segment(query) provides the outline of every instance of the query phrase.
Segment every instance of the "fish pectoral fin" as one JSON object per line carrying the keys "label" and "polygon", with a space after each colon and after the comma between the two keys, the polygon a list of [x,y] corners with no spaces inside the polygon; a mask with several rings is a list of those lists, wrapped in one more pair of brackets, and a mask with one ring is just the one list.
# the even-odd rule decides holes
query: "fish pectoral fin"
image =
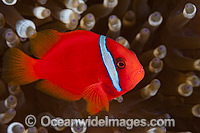
{"label": "fish pectoral fin", "polygon": [[35,38],[31,39],[30,40],[30,48],[33,55],[38,58],[42,58],[57,42],[61,39],[61,34],[63,33],[60,33],[55,30],[46,30],[38,32]]}
{"label": "fish pectoral fin", "polygon": [[60,99],[64,100],[73,101],[79,100],[82,96],[81,94],[74,94],[70,92],[67,91],[67,90],[60,87],[47,80],[41,80],[43,81],[39,81],[36,86],[36,90],[37,89],[43,92],[44,92],[44,93],[57,98]]}
{"label": "fish pectoral fin", "polygon": [[89,113],[89,114],[93,115],[97,113],[105,107],[106,111],[109,111],[109,102],[106,94],[103,89],[102,82],[98,82],[100,83],[96,83],[89,86],[84,90],[82,98],[83,97],[87,102],[87,110]]}

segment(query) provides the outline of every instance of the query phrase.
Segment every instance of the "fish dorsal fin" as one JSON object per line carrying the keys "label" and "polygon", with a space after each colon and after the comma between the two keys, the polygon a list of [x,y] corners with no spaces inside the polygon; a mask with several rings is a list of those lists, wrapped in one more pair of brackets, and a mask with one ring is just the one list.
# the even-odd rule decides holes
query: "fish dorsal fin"
{"label": "fish dorsal fin", "polygon": [[73,101],[79,100],[82,96],[81,94],[74,94],[70,92],[67,91],[67,90],[60,87],[59,87],[51,82],[47,80],[41,80],[43,81],[39,81],[36,86],[36,90],[37,89],[43,92],[44,92],[44,93],[57,98],[60,99],[64,100]]}
{"label": "fish dorsal fin", "polygon": [[61,33],[60,33],[55,30],[46,30],[38,32],[35,38],[31,39],[30,40],[30,48],[33,55],[38,58],[42,58],[47,52],[48,51],[59,41],[61,37]]}
{"label": "fish dorsal fin", "polygon": [[97,113],[105,107],[106,111],[110,110],[109,109],[109,102],[107,96],[102,87],[102,82],[98,82],[100,83],[96,83],[91,85],[87,87],[83,93],[83,97],[87,102],[87,110],[89,113],[89,114],[93,115]]}

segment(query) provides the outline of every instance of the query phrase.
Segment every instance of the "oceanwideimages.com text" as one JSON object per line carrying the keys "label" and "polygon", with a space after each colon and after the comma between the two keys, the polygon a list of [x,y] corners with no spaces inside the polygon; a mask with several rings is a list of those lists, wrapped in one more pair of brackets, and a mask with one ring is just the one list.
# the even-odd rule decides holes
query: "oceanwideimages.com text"
{"label": "oceanwideimages.com text", "polygon": [[[44,127],[50,127],[48,126],[57,127],[69,127],[73,126],[90,127],[124,127],[130,130],[131,129],[132,129],[135,127],[175,127],[175,120],[173,119],[152,119],[148,121],[147,119],[125,119],[119,118],[121,119],[114,118],[110,118],[107,116],[103,117],[105,118],[100,118],[97,116],[94,117],[88,116],[88,118],[84,119],[71,119],[53,118],[53,119],[51,118],[47,115],[41,117],[40,124]],[[35,119],[28,119],[27,116],[25,122],[27,126],[31,126],[29,125],[32,123],[37,124],[33,122],[37,120]],[[34,126],[35,125],[31,125],[32,126]],[[30,117],[31,118],[34,116]]]}

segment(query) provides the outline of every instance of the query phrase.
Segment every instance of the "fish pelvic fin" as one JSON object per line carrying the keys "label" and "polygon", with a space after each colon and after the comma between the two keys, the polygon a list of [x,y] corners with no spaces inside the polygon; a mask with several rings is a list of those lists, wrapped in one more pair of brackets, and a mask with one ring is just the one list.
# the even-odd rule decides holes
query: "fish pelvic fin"
{"label": "fish pelvic fin", "polygon": [[36,86],[36,90],[37,89],[44,93],[57,98],[62,100],[73,101],[79,100],[82,96],[81,94],[75,94],[70,92],[65,89],[58,86],[47,80],[42,80],[38,82]]}
{"label": "fish pelvic fin", "polygon": [[34,81],[38,80],[38,78],[35,74],[33,67],[36,62],[36,60],[30,57],[20,50],[16,48],[9,48],[11,49],[7,50],[3,57],[3,65],[2,77],[4,81],[10,84],[15,85],[22,85],[30,83]]}
{"label": "fish pelvic fin", "polygon": [[83,97],[87,102],[87,110],[91,116],[92,115],[93,115],[97,113],[104,108],[107,110],[105,111],[109,111],[109,102],[106,94],[103,89],[102,84],[102,82],[98,82],[100,83],[96,83],[89,86],[84,90],[82,98]]}

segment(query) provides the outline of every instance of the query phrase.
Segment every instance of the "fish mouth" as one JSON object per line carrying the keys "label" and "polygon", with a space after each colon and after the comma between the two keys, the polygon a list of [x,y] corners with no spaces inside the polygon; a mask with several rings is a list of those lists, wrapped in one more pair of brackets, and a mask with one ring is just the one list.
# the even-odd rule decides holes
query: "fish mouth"
{"label": "fish mouth", "polygon": [[139,69],[134,75],[133,82],[134,82],[131,88],[133,89],[140,81],[144,78],[145,72],[143,68],[143,67]]}
{"label": "fish mouth", "polygon": [[142,66],[141,70],[140,68],[135,75],[136,77],[133,79],[137,81],[137,83],[144,78],[145,72]]}
{"label": "fish mouth", "polygon": [[144,75],[145,72],[143,68],[141,68],[136,74],[136,75],[141,73],[142,74]]}

